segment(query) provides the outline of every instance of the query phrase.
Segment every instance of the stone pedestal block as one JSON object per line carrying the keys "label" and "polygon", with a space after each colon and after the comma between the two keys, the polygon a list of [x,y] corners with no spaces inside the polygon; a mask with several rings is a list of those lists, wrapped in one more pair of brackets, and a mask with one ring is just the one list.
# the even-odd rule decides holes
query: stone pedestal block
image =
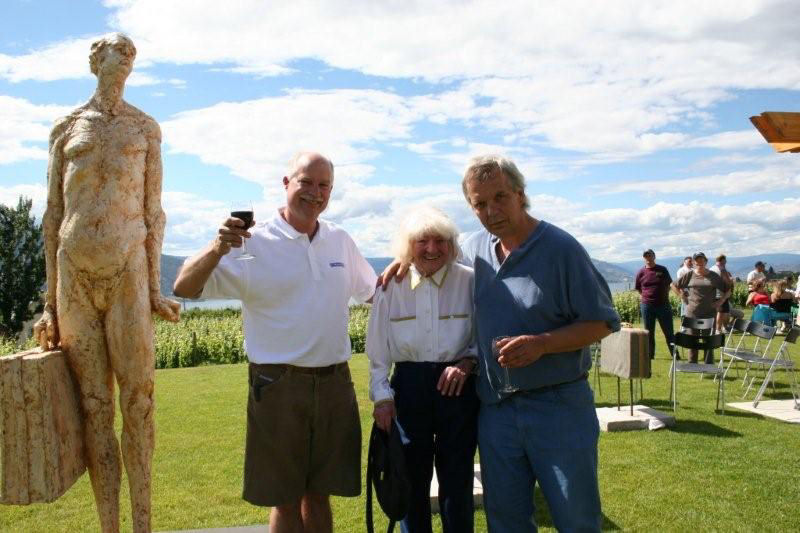
{"label": "stone pedestal block", "polygon": [[44,352],[33,350],[0,358],[0,503],[17,504],[41,503],[54,501],[70,488],[86,469],[84,460],[83,435],[77,388],[69,371],[65,355],[60,350]]}

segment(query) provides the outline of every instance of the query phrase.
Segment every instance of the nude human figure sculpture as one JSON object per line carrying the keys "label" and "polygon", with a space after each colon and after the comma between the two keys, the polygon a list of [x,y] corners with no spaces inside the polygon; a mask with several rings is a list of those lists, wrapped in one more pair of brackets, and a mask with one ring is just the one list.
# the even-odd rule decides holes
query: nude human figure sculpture
{"label": "nude human figure sculpture", "polygon": [[160,205],[162,174],[159,125],[149,116],[122,100],[125,81],[131,72],[136,50],[131,39],[118,33],[92,43],[89,66],[98,79],[97,89],[90,101],[56,122],[50,134],[47,208],[43,219],[48,283],[45,311],[35,330],[43,350],[61,344],[79,386],[84,423],[86,458],[103,533],[119,531],[119,496],[121,473],[119,446],[113,429],[114,411],[113,380],[116,376],[123,420],[122,455],[129,480],[134,532],[150,531],[151,464],[154,445],[153,397],[154,377],[152,311],[170,321],[178,321],[179,304],[164,297],[160,291],[160,255],[166,218]]}

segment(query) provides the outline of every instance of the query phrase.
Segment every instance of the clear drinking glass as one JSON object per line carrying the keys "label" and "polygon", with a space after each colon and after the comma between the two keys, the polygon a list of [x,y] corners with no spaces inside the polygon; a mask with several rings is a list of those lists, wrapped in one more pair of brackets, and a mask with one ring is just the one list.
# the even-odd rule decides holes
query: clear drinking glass
{"label": "clear drinking glass", "polygon": [[[502,386],[498,391],[505,394],[510,394],[518,391],[518,389],[511,384],[508,367],[503,367],[503,372],[504,380]],[[509,338],[509,336],[499,336],[492,339],[492,355],[497,360],[500,355],[500,350],[497,344],[502,340]]]}
{"label": "clear drinking glass", "polygon": [[[245,224],[245,229],[249,228],[254,218],[254,213],[252,203],[248,201],[239,201],[232,204],[230,216],[232,217],[241,219]],[[242,244],[242,254],[235,258],[238,260],[253,260],[255,257],[247,251],[246,243],[247,239],[243,237]]]}

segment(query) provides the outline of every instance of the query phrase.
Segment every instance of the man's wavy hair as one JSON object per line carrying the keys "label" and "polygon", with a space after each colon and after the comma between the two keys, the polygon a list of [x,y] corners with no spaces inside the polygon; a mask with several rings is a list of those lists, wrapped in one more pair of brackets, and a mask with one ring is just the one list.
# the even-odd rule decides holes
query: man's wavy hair
{"label": "man's wavy hair", "polygon": [[506,175],[512,188],[516,192],[521,192],[524,199],[523,206],[526,210],[530,208],[530,202],[525,190],[525,178],[511,159],[498,155],[492,154],[474,157],[469,162],[467,167],[464,172],[462,183],[462,191],[469,204],[469,198],[467,194],[467,183],[471,180],[475,180],[482,183],[491,178],[494,170],[498,169]]}

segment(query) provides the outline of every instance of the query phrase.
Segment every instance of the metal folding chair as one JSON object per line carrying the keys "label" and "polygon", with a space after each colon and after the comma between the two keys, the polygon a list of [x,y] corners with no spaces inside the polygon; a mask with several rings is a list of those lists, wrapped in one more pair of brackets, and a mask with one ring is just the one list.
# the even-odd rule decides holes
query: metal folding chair
{"label": "metal folding chair", "polygon": [[601,356],[600,343],[596,342],[591,345],[590,349],[592,358],[592,362],[594,369],[594,380],[597,391],[600,396],[602,396],[602,392],[600,376],[600,358]]}
{"label": "metal folding chair", "polygon": [[794,402],[794,408],[800,411],[800,393],[794,369],[794,362],[788,354],[788,348],[787,344],[795,344],[800,334],[800,327],[793,327],[786,335],[786,336],[776,352],[775,357],[771,360],[769,368],[759,389],[754,399],[753,408],[757,407],[768,385],[772,379],[774,391],[774,372],[778,369],[785,369],[791,376],[790,388]]}
{"label": "metal folding chair", "polygon": [[[751,321],[736,347],[732,352],[724,352],[730,359],[722,377],[724,379],[734,362],[741,362],[746,363],[744,379],[742,385],[744,387],[749,372],[753,364],[760,365],[764,365],[766,355],[777,330],[776,326],[768,326],[760,322]],[[756,338],[756,341],[752,349],[748,349],[743,345],[744,339],[749,336]],[[766,345],[759,351],[759,341],[766,341]]]}
{"label": "metal folding chair", "polygon": [[681,323],[681,331],[689,334],[706,336],[711,334],[713,331],[715,318],[696,318],[683,316]]}
{"label": "metal folding chair", "polygon": [[693,335],[683,332],[677,332],[674,337],[674,343],[671,347],[673,359],[670,371],[670,399],[673,404],[673,411],[677,410],[677,373],[693,373],[702,375],[709,374],[721,378],[717,380],[718,385],[716,409],[720,409],[720,397],[722,400],[722,406],[721,413],[724,414],[724,380],[722,379],[723,371],[719,366],[713,364],[682,362],[677,360],[679,348],[699,350],[712,350],[723,346],[725,339],[723,334]]}
{"label": "metal folding chair", "polygon": [[[751,321],[742,318],[738,318],[734,320],[726,337],[726,341],[721,351],[719,364],[720,368],[725,368],[725,356],[730,356],[730,354],[734,354],[741,348],[744,336]],[[734,334],[740,335],[739,340],[734,347]],[[738,366],[737,368],[737,377],[738,375]]]}

